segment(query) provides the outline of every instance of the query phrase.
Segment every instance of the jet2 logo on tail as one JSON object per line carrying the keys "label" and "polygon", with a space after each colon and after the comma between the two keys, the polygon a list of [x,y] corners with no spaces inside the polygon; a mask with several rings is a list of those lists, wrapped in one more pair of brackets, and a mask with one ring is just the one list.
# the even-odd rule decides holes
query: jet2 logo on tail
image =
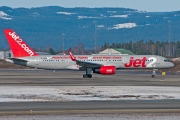
{"label": "jet2 logo on tail", "polygon": [[134,57],[131,57],[130,60],[130,62],[123,65],[126,67],[133,67],[137,68],[141,66],[142,67],[144,67],[142,68],[146,67],[145,63],[146,59],[146,57],[144,57],[141,59],[135,59],[134,61]]}
{"label": "jet2 logo on tail", "polygon": [[9,34],[18,44],[18,45],[22,46],[20,47],[22,48],[31,56],[35,55],[33,54],[35,53],[31,50],[30,49],[23,41],[19,36],[14,33],[16,32],[11,33],[10,31]]}

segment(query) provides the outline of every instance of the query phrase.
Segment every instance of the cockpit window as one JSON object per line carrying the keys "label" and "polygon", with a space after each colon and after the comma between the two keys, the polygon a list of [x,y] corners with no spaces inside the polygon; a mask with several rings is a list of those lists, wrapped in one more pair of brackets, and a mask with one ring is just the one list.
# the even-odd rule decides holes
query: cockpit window
{"label": "cockpit window", "polygon": [[170,62],[170,60],[169,59],[165,59],[164,62]]}

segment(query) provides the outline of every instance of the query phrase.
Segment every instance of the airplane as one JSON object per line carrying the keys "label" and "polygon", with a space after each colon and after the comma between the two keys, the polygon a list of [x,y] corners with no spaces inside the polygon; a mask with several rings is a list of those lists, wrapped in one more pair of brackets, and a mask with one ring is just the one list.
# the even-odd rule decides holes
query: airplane
{"label": "airplane", "polygon": [[152,77],[155,77],[156,73],[156,69],[170,68],[175,66],[174,65],[171,61],[166,58],[162,56],[154,55],[103,55],[99,54],[93,55],[73,55],[71,51],[68,51],[70,55],[62,54],[64,55],[39,55],[23,41],[12,29],[4,29],[4,32],[8,42],[13,54],[13,58],[8,58],[15,64],[31,67],[35,68],[46,69],[50,69],[55,70],[60,69],[81,70],[85,70],[86,72],[83,76],[83,78],[92,78],[92,72],[98,74],[108,75],[112,75],[115,74],[117,69],[151,69],[153,70],[152,75]]}

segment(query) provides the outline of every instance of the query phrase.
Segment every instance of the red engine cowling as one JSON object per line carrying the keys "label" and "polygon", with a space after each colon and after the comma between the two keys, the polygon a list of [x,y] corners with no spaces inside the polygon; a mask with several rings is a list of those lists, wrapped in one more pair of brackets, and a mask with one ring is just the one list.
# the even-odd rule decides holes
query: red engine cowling
{"label": "red engine cowling", "polygon": [[115,74],[116,69],[115,66],[102,66],[99,68],[95,68],[93,71],[93,73],[102,74],[106,75]]}

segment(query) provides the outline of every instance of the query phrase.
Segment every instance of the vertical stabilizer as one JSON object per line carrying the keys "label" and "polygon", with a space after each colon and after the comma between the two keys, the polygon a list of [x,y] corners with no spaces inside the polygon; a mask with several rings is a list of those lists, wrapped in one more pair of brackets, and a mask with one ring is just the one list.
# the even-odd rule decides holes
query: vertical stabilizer
{"label": "vertical stabilizer", "polygon": [[13,30],[9,29],[5,29],[4,32],[10,47],[10,49],[11,49],[14,56],[15,57],[20,57],[33,56],[37,56],[38,54],[23,41]]}

